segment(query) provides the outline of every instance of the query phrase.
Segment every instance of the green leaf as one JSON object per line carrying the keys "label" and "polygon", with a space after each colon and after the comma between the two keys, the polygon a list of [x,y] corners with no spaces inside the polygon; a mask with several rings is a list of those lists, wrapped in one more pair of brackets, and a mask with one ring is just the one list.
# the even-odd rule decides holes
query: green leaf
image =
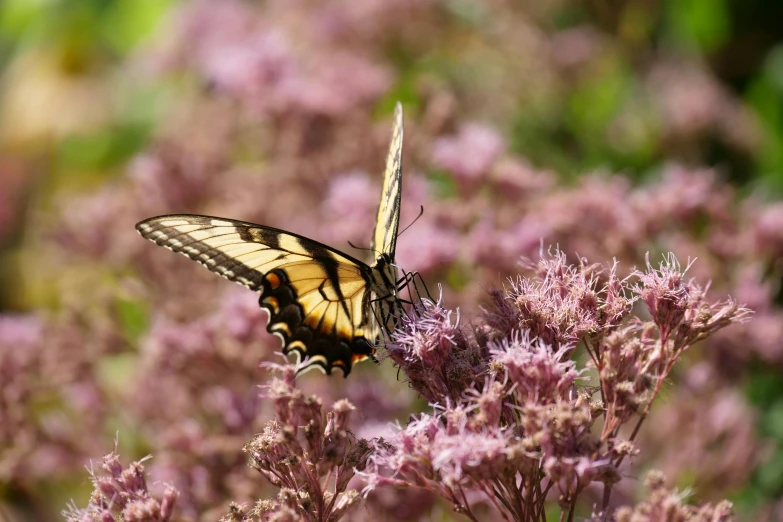
{"label": "green leaf", "polygon": [[121,324],[126,335],[132,340],[136,340],[147,330],[148,324],[148,318],[146,308],[143,303],[137,301],[123,300],[116,301],[116,310]]}
{"label": "green leaf", "polygon": [[783,397],[770,408],[768,408],[764,414],[763,421],[763,426],[766,433],[783,442]]}
{"label": "green leaf", "polygon": [[778,373],[772,372],[766,372],[762,370],[757,370],[752,373],[753,377],[747,383],[745,389],[746,395],[752,404],[759,408],[765,409],[776,402],[778,398],[783,397],[783,381]]}
{"label": "green leaf", "polygon": [[756,473],[756,479],[761,488],[770,493],[776,494],[783,491],[783,452],[779,448],[771,457],[761,464]]}
{"label": "green leaf", "polygon": [[107,41],[118,51],[124,54],[131,50],[141,42],[148,38],[154,31],[172,5],[172,0],[114,0],[107,9],[102,26],[102,31]]}
{"label": "green leaf", "polygon": [[731,18],[726,0],[668,0],[665,8],[672,36],[681,43],[692,45],[703,51],[709,52],[717,49],[731,36]]}
{"label": "green leaf", "polygon": [[0,36],[12,39],[19,39],[27,32],[31,26],[40,22],[44,9],[54,2],[50,0],[4,0],[0,5]]}

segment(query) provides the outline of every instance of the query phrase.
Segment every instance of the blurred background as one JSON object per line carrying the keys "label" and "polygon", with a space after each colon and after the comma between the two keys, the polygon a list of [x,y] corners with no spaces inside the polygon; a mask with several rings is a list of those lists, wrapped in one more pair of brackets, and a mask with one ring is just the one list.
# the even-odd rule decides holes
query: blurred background
{"label": "blurred background", "polygon": [[[268,377],[258,362],[278,359],[279,342],[268,334],[255,295],[141,239],[132,228],[138,220],[161,213],[195,212],[241,219],[291,230],[362,257],[347,244],[369,245],[394,102],[405,105],[403,227],[411,222],[423,204],[425,214],[399,239],[397,260],[407,269],[421,271],[431,290],[442,285],[444,303],[470,321],[487,299],[485,291],[517,273],[517,261],[551,245],[601,264],[617,258],[624,273],[671,250],[682,261],[699,258],[688,272],[719,298],[731,295],[757,312],[750,324],[733,326],[688,353],[643,431],[641,450],[614,502],[634,501],[645,469],[660,468],[696,502],[730,498],[743,520],[783,520],[783,298],[780,287],[783,224],[783,3],[773,0],[590,0],[586,1],[316,0],[3,0],[0,14],[0,519],[56,521],[69,500],[85,506],[92,488],[86,468],[117,444],[124,459],[154,455],[147,465],[154,481],[169,481],[180,489],[177,520],[217,520],[231,501],[250,502],[273,492],[246,466],[241,447],[270,415],[256,388]],[[348,396],[358,407],[357,435],[371,437],[425,407],[388,364],[359,366],[349,379],[309,375],[301,383],[325,402]],[[447,505],[389,490],[379,491],[352,515],[354,520],[458,520]]]}

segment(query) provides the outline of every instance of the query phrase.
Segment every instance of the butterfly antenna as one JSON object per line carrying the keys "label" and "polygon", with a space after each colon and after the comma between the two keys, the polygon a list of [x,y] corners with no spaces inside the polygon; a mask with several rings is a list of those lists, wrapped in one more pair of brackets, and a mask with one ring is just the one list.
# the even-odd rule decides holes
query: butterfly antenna
{"label": "butterfly antenna", "polygon": [[404,232],[410,228],[418,219],[422,217],[424,210],[423,204],[421,207],[420,205],[420,211],[417,217],[407,226],[401,231],[397,234],[397,237],[401,236]]}
{"label": "butterfly antenna", "polygon": [[373,249],[369,247],[360,247],[355,245],[350,241],[348,241],[348,244],[353,248],[358,250],[369,251],[373,251]]}
{"label": "butterfly antenna", "polygon": [[360,247],[355,245],[350,241],[348,241],[348,244],[353,248],[360,250],[373,252],[373,255],[376,257],[380,255],[379,251],[370,247]]}

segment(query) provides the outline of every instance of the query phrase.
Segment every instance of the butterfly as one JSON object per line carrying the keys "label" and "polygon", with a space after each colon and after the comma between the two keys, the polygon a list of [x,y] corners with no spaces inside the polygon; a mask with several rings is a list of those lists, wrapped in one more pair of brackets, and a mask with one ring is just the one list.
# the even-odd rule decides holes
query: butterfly
{"label": "butterfly", "polygon": [[370,249],[378,255],[371,265],[314,240],[275,228],[219,217],[185,214],[164,215],[145,219],[135,226],[144,238],[198,262],[217,274],[260,293],[259,304],[269,312],[268,331],[279,336],[283,342],[283,354],[297,354],[302,371],[317,367],[329,375],[336,366],[347,376],[355,363],[373,356],[377,342],[393,330],[402,310],[399,292],[411,278],[409,273],[399,279],[395,259],[401,200],[403,121],[401,104],[396,103],[391,140],[385,163],[382,191]]}

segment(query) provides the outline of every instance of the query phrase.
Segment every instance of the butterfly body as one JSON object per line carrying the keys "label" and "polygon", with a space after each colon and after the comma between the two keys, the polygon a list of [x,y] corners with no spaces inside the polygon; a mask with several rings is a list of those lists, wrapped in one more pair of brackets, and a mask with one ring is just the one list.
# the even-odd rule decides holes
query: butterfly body
{"label": "butterfly body", "polygon": [[296,353],[304,363],[304,369],[319,368],[330,374],[333,367],[339,367],[347,377],[354,363],[372,356],[378,340],[393,329],[400,310],[394,254],[398,226],[401,184],[402,112],[399,103],[395,112],[395,124],[385,170],[382,194],[371,248],[378,254],[372,266],[314,240],[275,228],[225,218],[186,214],[175,214],[149,218],[137,224],[136,228],[143,237],[200,263],[212,271],[259,293],[259,303],[269,314],[268,331],[282,338],[284,353]]}

